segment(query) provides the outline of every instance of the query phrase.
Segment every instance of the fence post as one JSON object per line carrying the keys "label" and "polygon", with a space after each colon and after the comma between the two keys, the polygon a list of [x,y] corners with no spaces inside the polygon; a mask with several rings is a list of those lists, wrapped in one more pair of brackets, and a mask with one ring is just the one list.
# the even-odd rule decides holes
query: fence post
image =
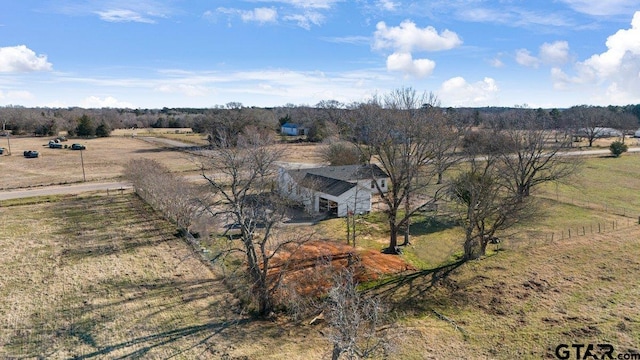
{"label": "fence post", "polygon": [[568,237],[571,238],[571,229],[568,229]]}
{"label": "fence post", "polygon": [[601,231],[601,226],[599,222],[598,224],[598,233],[602,232]]}

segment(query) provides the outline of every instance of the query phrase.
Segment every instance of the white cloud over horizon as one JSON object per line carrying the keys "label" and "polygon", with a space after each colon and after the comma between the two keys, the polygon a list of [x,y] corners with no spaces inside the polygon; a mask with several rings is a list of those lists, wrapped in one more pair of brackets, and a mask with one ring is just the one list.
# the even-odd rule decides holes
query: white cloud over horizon
{"label": "white cloud over horizon", "polygon": [[394,53],[388,56],[386,64],[389,71],[397,71],[420,78],[431,75],[436,65],[434,61],[427,59],[413,59],[411,53]]}
{"label": "white cloud over horizon", "polygon": [[0,47],[0,73],[18,73],[42,71],[52,71],[52,64],[48,60],[46,55],[36,55],[36,53],[25,45],[17,45],[19,46],[5,47]]}
{"label": "white cloud over horizon", "polygon": [[377,22],[374,38],[373,49],[393,49],[399,52],[428,51],[439,51],[452,49],[462,45],[462,41],[456,33],[447,29],[444,30],[439,33],[434,27],[430,26],[423,28],[418,28],[413,21],[405,20],[396,27],[388,27],[384,21]]}
{"label": "white cloud over horizon", "polygon": [[606,86],[606,94],[611,102],[620,103],[621,99],[632,102],[640,102],[640,11],[637,11],[634,15],[630,28],[618,30],[615,34],[608,37],[605,44],[607,48],[605,52],[593,55],[587,59],[574,65],[575,75],[571,76],[561,69],[557,67],[553,69],[551,74],[554,82],[554,87],[558,89],[566,89],[571,85],[579,85],[590,84],[594,86]]}
{"label": "white cloud over horizon", "polygon": [[462,77],[458,76],[450,79],[442,83],[437,93],[442,102],[448,106],[456,107],[461,106],[486,106],[496,104],[499,91],[499,87],[493,78],[485,77],[482,81],[478,81],[474,83],[469,83]]}
{"label": "white cloud over horizon", "polygon": [[538,56],[532,55],[530,51],[526,49],[518,49],[515,55],[515,59],[517,63],[523,66],[537,68],[542,64],[549,65],[563,65],[569,61],[569,45],[567,41],[556,41],[552,43],[544,43],[540,46]]}
{"label": "white cloud over horizon", "polygon": [[86,108],[134,108],[133,104],[126,102],[117,100],[116,98],[109,96],[102,98],[95,96],[91,96],[86,98],[82,101],[80,106]]}
{"label": "white cloud over horizon", "polygon": [[452,49],[461,45],[462,41],[455,32],[445,30],[439,33],[434,27],[430,26],[423,28],[418,28],[415,23],[409,20],[405,20],[396,27],[389,27],[382,21],[377,23],[372,46],[374,50],[392,49],[393,53],[387,57],[386,65],[388,71],[397,71],[420,78],[431,75],[437,64],[432,60],[427,58],[414,58],[412,52],[427,52],[440,51]]}

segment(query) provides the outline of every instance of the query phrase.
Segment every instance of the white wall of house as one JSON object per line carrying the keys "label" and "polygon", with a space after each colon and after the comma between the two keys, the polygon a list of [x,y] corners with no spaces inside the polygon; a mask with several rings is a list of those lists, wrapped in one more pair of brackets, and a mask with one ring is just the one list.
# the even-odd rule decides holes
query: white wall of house
{"label": "white wall of house", "polygon": [[373,181],[376,181],[380,187],[380,188],[383,194],[384,193],[388,192],[389,179],[387,178],[381,178],[383,179],[372,180],[368,179],[364,180],[360,180],[357,182],[359,186],[370,190],[373,194],[377,194],[379,193],[376,186],[373,183]]}
{"label": "white wall of house", "polygon": [[338,217],[345,217],[349,211],[351,211],[356,214],[363,214],[371,211],[371,197],[372,193],[369,188],[358,186],[355,187],[341,195],[338,202]]}
{"label": "white wall of house", "polygon": [[296,182],[284,168],[280,168],[279,171],[279,181],[278,181],[280,193],[293,201],[302,203],[308,213],[317,212],[318,206],[318,200],[314,198],[315,191],[299,186]]}
{"label": "white wall of house", "polygon": [[320,212],[320,197],[338,203],[337,214],[338,217],[345,217],[349,211],[351,211],[356,214],[363,214],[371,211],[371,191],[366,188],[356,186],[339,196],[335,196],[319,192],[316,192],[314,196],[314,212]]}

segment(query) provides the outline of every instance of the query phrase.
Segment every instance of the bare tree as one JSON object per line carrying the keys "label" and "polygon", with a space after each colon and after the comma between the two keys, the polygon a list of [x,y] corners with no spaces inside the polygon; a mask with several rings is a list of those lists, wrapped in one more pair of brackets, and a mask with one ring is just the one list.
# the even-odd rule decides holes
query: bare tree
{"label": "bare tree", "polygon": [[465,133],[468,127],[461,123],[454,123],[450,117],[446,116],[439,116],[432,119],[431,131],[433,132],[431,138],[431,157],[430,162],[435,168],[437,175],[437,184],[443,184],[443,174],[457,164],[462,159],[457,152],[461,144],[461,135]]}
{"label": "bare tree", "polygon": [[568,117],[573,125],[576,136],[586,139],[590,148],[596,139],[604,136],[605,127],[610,125],[611,115],[609,111],[603,108],[586,106],[575,106],[565,111],[567,112],[563,116]]}
{"label": "bare tree", "polygon": [[633,114],[624,112],[620,109],[617,110],[609,110],[613,113],[610,125],[619,131],[621,136],[621,141],[624,145],[625,141],[625,133],[632,132],[637,129],[638,125],[638,120]]}
{"label": "bare tree", "polygon": [[566,157],[564,153],[570,146],[570,138],[562,141],[555,140],[550,132],[539,127],[533,111],[526,113],[520,113],[513,118],[507,120],[507,128],[501,132],[502,140],[502,147],[497,154],[497,165],[501,170],[501,177],[511,191],[521,198],[529,196],[532,188],[547,182],[560,181],[569,177],[575,172],[580,163],[579,159]]}
{"label": "bare tree", "polygon": [[436,173],[432,163],[434,151],[434,139],[435,129],[441,122],[436,120],[444,116],[442,110],[436,107],[439,103],[432,93],[419,94],[411,88],[404,88],[393,91],[382,98],[374,98],[369,102],[358,105],[354,110],[354,117],[351,127],[351,139],[359,148],[365,159],[372,163],[377,163],[389,176],[390,184],[388,193],[382,192],[377,181],[376,186],[382,201],[386,205],[387,216],[390,232],[390,240],[385,252],[392,253],[399,253],[397,238],[402,228],[406,228],[411,216],[427,202],[433,202],[433,198],[420,200],[416,195],[423,191],[431,184],[431,180]]}
{"label": "bare tree", "polygon": [[222,130],[218,135],[219,139],[209,160],[208,166],[202,166],[202,174],[212,191],[209,198],[204,201],[207,211],[215,218],[220,218],[239,228],[240,236],[236,239],[229,239],[227,248],[219,254],[218,258],[240,252],[246,264],[246,272],[250,285],[250,293],[257,306],[257,311],[260,316],[266,316],[272,311],[274,304],[274,295],[280,283],[281,277],[270,274],[270,262],[282,250],[293,251],[289,246],[299,245],[304,239],[297,237],[290,237],[283,239],[277,236],[278,227],[285,218],[286,213],[282,198],[274,192],[274,183],[277,170],[275,163],[283,152],[270,147],[274,138],[255,129],[245,131],[237,137],[237,141],[229,141]]}
{"label": "bare tree", "polygon": [[385,324],[383,307],[377,299],[364,297],[357,289],[357,283],[352,270],[348,269],[334,276],[334,285],[328,293],[328,300],[325,318],[328,324],[328,330],[325,334],[332,344],[332,360],[337,360],[341,358],[352,359],[366,358],[390,351],[390,342],[381,326]]}
{"label": "bare tree", "polygon": [[459,175],[451,184],[450,189],[452,198],[458,206],[460,221],[465,232],[464,253],[463,260],[473,260],[485,255],[487,245],[496,237],[496,233],[509,228],[526,217],[527,209],[533,210],[528,201],[525,201],[505,185],[500,179],[500,171],[493,156],[489,155],[487,159],[479,159],[475,156],[471,156],[468,165],[468,169]]}

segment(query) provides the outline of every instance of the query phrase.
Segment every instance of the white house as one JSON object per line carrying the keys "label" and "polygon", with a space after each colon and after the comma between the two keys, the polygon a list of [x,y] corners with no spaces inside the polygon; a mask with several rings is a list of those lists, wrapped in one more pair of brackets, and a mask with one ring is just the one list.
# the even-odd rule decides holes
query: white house
{"label": "white house", "polygon": [[378,188],[383,192],[388,191],[388,175],[376,165],[367,166],[363,165],[350,165],[348,166],[332,166],[316,168],[293,170],[280,169],[279,188],[281,193],[293,200],[302,203],[307,211],[311,213],[327,213],[341,217],[345,216],[349,213],[361,214],[371,211],[371,205],[372,195],[378,192]]}

